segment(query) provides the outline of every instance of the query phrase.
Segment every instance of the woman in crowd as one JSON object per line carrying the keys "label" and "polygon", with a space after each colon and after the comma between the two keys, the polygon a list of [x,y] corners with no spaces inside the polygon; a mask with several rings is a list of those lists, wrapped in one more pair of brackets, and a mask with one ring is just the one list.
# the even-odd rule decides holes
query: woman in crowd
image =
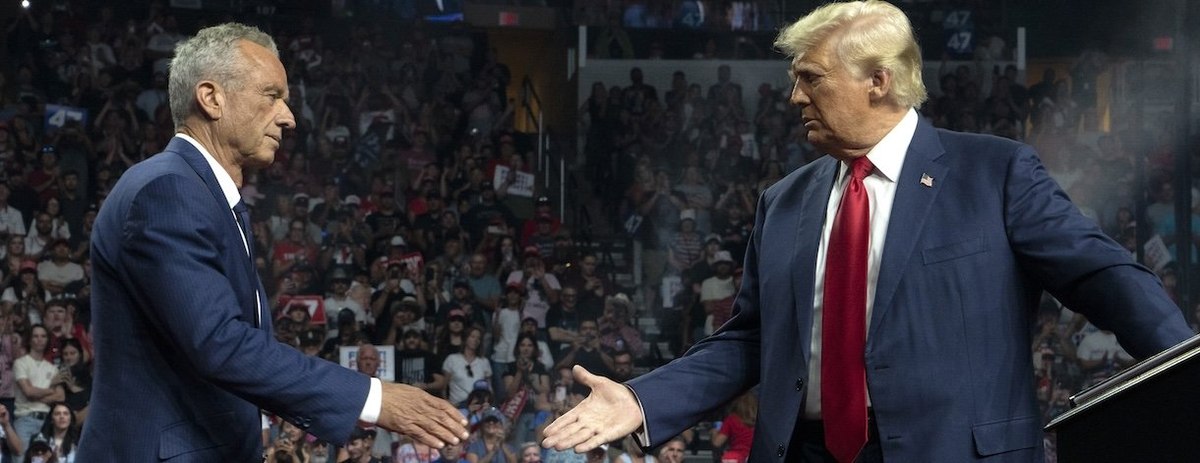
{"label": "woman in crowd", "polygon": [[44,421],[41,428],[41,435],[50,446],[58,462],[67,463],[75,463],[75,450],[78,445],[79,437],[79,431],[74,412],[69,405],[63,402],[56,402],[51,405],[51,411]]}
{"label": "woman in crowd", "polygon": [[721,457],[721,463],[745,463],[749,455],[754,433],[754,426],[757,418],[758,408],[758,401],[756,391],[751,391],[743,394],[732,403],[730,413],[725,417],[720,426],[713,429],[711,437],[711,442],[714,448],[725,447]]}
{"label": "woman in crowd", "polygon": [[481,328],[473,326],[468,328],[462,352],[448,355],[443,363],[443,371],[449,382],[449,403],[454,404],[461,404],[467,399],[467,395],[475,388],[477,383],[483,381],[489,385],[492,373],[490,364],[486,358],[480,354],[483,333]]}
{"label": "woman in crowd", "polygon": [[485,415],[480,423],[476,437],[467,444],[467,460],[473,463],[517,463],[517,453],[507,442],[508,424],[503,416],[498,412],[494,410]]}
{"label": "woman in crowd", "polygon": [[0,297],[0,301],[6,308],[11,307],[22,313],[23,318],[31,319],[35,323],[41,323],[41,314],[46,300],[52,295],[46,290],[37,277],[37,264],[30,259],[21,264],[15,280],[12,285],[6,288]]}
{"label": "woman in crowd", "polygon": [[462,352],[466,337],[466,327],[467,325],[465,313],[461,310],[450,310],[445,326],[439,326],[435,346],[435,354],[442,356],[447,356],[453,354]]}
{"label": "woman in crowd", "polygon": [[521,265],[520,260],[515,251],[516,243],[513,237],[509,235],[502,236],[496,248],[495,254],[490,261],[496,263],[497,268],[495,273],[501,281],[505,281],[509,273],[519,269]]}
{"label": "woman in crowd", "polygon": [[308,463],[311,458],[312,452],[306,439],[306,433],[290,422],[284,421],[280,424],[279,432],[271,446],[267,449],[268,455],[265,461],[288,461],[298,463]]}
{"label": "woman in crowd", "polygon": [[60,341],[60,374],[56,381],[56,386],[62,390],[65,398],[65,402],[75,412],[77,421],[82,424],[86,419],[90,399],[92,378],[90,362],[85,361],[84,352],[78,339],[70,338],[65,338]]}
{"label": "woman in crowd", "polygon": [[536,405],[539,397],[543,397],[549,390],[549,376],[545,368],[538,360],[539,350],[536,338],[528,334],[519,334],[512,352],[514,360],[503,377],[504,386],[509,398],[505,403],[505,409],[507,413],[510,403],[516,418],[512,432],[514,442],[525,442],[533,437],[535,418],[538,412]]}
{"label": "woman in crowd", "polygon": [[476,427],[486,413],[494,409],[492,392],[488,389],[475,389],[469,394],[465,404],[459,408],[459,412],[468,420],[468,427],[472,429]]}

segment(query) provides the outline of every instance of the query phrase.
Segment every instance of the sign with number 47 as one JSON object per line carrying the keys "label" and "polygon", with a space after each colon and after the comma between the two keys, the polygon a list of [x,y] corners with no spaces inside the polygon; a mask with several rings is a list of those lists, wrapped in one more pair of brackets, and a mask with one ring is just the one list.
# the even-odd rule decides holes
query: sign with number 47
{"label": "sign with number 47", "polygon": [[53,104],[47,104],[45,115],[45,126],[48,133],[52,133],[64,127],[68,121],[78,121],[80,125],[86,126],[88,115],[87,109],[76,107]]}

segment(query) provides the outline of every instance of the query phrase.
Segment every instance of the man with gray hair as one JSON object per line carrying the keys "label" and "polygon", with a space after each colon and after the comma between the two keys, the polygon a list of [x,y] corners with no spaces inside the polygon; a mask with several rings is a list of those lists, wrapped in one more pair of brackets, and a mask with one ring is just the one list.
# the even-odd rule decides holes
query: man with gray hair
{"label": "man with gray hair", "polygon": [[763,406],[757,418],[750,458],[754,462],[840,461],[1041,461],[1043,435],[1035,394],[1030,335],[1040,294],[1045,290],[1104,329],[1112,330],[1130,353],[1142,359],[1193,335],[1157,278],[1081,214],[1049,176],[1031,146],[1000,138],[938,130],[914,111],[927,97],[921,78],[921,54],[906,15],[890,3],[870,0],[832,3],[818,8],[782,31],[775,45],[791,58],[791,102],[799,107],[809,142],[827,155],[777,181],[762,194],[744,262],[742,279],[729,321],[677,361],[621,385],[575,367],[576,381],[593,389],[590,396],[546,428],[544,446],[583,452],[637,430],[642,444],[658,445],[688,427],[709,412],[757,385]]}
{"label": "man with gray hair", "polygon": [[91,244],[94,276],[92,302],[96,362],[90,421],[80,441],[79,461],[249,461],[262,459],[260,411],[275,414],[325,441],[345,443],[359,422],[375,424],[436,447],[466,439],[465,421],[451,405],[409,385],[387,383],[304,354],[274,340],[267,294],[255,270],[249,215],[239,193],[245,169],[262,169],[272,164],[284,130],[294,128],[294,116],[287,106],[288,84],[274,41],[256,28],[231,23],[208,28],[178,45],[169,70],[169,101],[176,134],[164,151],[130,168],[113,188],[97,217]]}

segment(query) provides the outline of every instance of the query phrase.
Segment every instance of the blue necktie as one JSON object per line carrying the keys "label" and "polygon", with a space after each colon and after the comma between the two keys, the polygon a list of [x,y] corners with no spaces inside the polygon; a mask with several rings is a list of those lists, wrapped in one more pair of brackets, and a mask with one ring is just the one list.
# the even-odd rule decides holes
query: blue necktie
{"label": "blue necktie", "polygon": [[239,227],[246,242],[248,253],[252,262],[254,259],[253,247],[254,249],[254,242],[251,230],[249,229],[250,217],[249,212],[245,204],[241,199],[233,208],[233,211],[236,213]]}
{"label": "blue necktie", "polygon": [[[240,230],[246,242],[246,246],[251,263],[252,268],[256,267],[253,249],[254,249],[254,241],[250,226],[250,217],[248,209],[243,201],[239,200],[237,204],[233,207],[233,211],[235,212]],[[264,296],[258,293],[257,283],[255,287],[257,309],[256,314],[256,326],[261,326],[263,313],[260,300]],[[257,275],[255,274],[255,278],[257,281]]]}

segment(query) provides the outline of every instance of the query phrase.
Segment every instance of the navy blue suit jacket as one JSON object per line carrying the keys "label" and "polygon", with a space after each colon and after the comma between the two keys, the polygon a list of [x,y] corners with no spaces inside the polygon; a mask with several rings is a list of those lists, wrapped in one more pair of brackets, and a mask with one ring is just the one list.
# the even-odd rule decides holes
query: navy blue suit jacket
{"label": "navy blue suit jacket", "polygon": [[256,327],[256,291],[263,287],[245,250],[236,221],[208,163],[189,142],[175,137],[164,152],[132,167],[121,177],[99,212],[91,242],[93,333],[95,344],[95,377],[89,415],[79,449],[79,461],[249,461],[261,459],[260,409],[276,413],[322,439],[344,443],[356,423],[369,390],[369,377],[307,355],[274,340],[268,313]]}
{"label": "navy blue suit jacket", "polygon": [[[1045,289],[1100,327],[1114,331],[1127,351],[1141,359],[1189,337],[1192,333],[1156,277],[1082,215],[1048,175],[1030,146],[995,137],[938,130],[922,119],[909,148],[898,183],[882,257],[864,355],[869,389],[884,456],[888,461],[1041,461],[1042,423],[1036,404],[1030,340],[1040,293]],[[804,406],[808,378],[816,258],[829,195],[839,166],[836,160],[826,156],[788,175],[762,194],[732,319],[678,360],[630,382],[644,407],[652,444],[662,443],[712,410],[760,382],[760,406],[752,452],[753,462],[783,461],[793,441],[793,431]],[[933,178],[932,187],[921,184],[922,174]]]}

